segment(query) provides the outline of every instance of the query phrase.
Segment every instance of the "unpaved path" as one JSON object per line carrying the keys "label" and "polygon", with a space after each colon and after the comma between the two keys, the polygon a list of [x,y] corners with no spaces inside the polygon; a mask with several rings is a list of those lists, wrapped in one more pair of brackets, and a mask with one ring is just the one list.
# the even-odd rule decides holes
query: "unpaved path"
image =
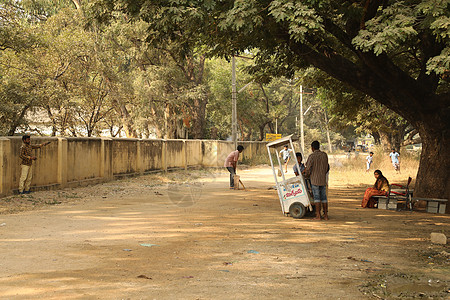
{"label": "unpaved path", "polygon": [[444,299],[450,296],[449,246],[430,244],[430,232],[450,233],[450,216],[444,215],[388,211],[359,208],[364,186],[350,186],[337,179],[330,181],[330,221],[314,221],[308,218],[298,220],[282,216],[276,191],[267,189],[274,184],[271,169],[262,167],[240,171],[247,190],[236,191],[227,189],[228,175],[223,172],[198,171],[168,175],[167,184],[157,180],[155,175],[122,180],[89,187],[59,191],[38,192],[26,197],[10,197],[0,200],[0,299],[277,299],[281,298],[302,299],[395,299],[399,298]]}

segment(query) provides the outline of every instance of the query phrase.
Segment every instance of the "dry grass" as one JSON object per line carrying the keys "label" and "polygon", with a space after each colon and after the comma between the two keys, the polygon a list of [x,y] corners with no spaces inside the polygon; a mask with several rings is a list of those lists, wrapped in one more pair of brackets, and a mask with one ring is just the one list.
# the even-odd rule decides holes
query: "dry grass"
{"label": "dry grass", "polygon": [[373,173],[376,169],[381,170],[383,174],[391,183],[406,184],[409,176],[413,178],[412,186],[414,185],[419,163],[419,157],[415,154],[403,154],[400,158],[400,172],[396,172],[393,167],[388,153],[375,152],[374,156],[373,163],[369,172],[366,172],[366,158],[369,153],[352,153],[349,158],[345,154],[341,155],[330,155],[330,184],[339,187],[344,187],[357,186],[366,187],[373,184],[375,180]]}
{"label": "dry grass", "polygon": [[[390,183],[406,184],[408,177],[413,177],[411,188],[414,184],[419,164],[419,153],[415,152],[410,153],[405,151],[402,152],[400,158],[400,172],[396,172],[393,167],[389,156],[389,152],[382,152],[381,149],[374,149],[373,163],[369,172],[366,172],[366,157],[370,154],[361,152],[352,152],[349,158],[345,153],[339,154],[333,154],[329,155],[330,167],[330,180],[329,185],[339,188],[356,187],[365,188],[374,184],[375,180],[373,173],[376,169],[381,170],[384,176],[388,179]],[[264,165],[271,166],[267,155],[259,155],[250,160],[248,159],[241,162],[242,164],[250,166]],[[272,155],[276,166],[278,165],[276,155]],[[291,159],[289,170],[293,169],[292,168],[293,161]]]}

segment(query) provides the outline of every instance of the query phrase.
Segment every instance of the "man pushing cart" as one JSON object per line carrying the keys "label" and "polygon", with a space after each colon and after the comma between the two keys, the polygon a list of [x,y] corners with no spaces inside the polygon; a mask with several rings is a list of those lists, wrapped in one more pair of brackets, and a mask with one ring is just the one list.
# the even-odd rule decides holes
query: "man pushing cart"
{"label": "man pushing cart", "polygon": [[[312,211],[313,209],[311,205],[308,193],[306,188],[305,181],[301,173],[297,176],[287,179],[284,171],[282,173],[284,161],[282,162],[279,155],[276,155],[278,162],[278,167],[274,166],[272,155],[273,150],[278,152],[278,148],[289,144],[290,149],[294,150],[293,140],[294,142],[298,139],[293,135],[288,136],[274,141],[267,144],[267,148],[275,181],[282,210],[284,215],[289,215],[295,218],[302,218],[305,214],[308,208]],[[281,170],[281,181],[277,176],[278,170]],[[297,160],[294,160],[298,170],[301,170]]]}

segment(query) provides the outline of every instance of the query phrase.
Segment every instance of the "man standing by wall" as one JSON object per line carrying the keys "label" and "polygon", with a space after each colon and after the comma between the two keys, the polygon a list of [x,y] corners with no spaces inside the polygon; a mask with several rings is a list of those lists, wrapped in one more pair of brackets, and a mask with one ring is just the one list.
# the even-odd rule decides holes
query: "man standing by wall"
{"label": "man standing by wall", "polygon": [[234,177],[236,174],[236,170],[237,162],[239,158],[239,154],[245,149],[242,145],[238,145],[236,150],[231,152],[227,157],[225,161],[224,165],[230,173],[230,189],[234,189]]}
{"label": "man standing by wall", "polygon": [[30,136],[25,134],[22,138],[22,145],[20,149],[20,154],[19,156],[21,160],[21,174],[19,182],[19,194],[26,194],[30,193],[30,186],[32,178],[32,162],[38,158],[32,155],[32,149],[38,149],[51,143],[49,142],[37,145],[31,145],[30,140]]}
{"label": "man standing by wall", "polygon": [[317,140],[311,143],[311,149],[313,152],[308,158],[304,172],[304,176],[310,176],[314,201],[316,216],[314,219],[319,220],[321,219],[320,209],[322,204],[323,212],[323,218],[328,221],[328,205],[326,191],[327,180],[326,175],[329,170],[328,157],[325,152],[320,151],[320,144]]}

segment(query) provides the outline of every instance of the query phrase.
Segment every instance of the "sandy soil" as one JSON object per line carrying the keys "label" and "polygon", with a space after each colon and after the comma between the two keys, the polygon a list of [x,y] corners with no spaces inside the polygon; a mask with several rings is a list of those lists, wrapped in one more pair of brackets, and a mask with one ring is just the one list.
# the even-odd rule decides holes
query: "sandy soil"
{"label": "sandy soil", "polygon": [[274,184],[270,168],[262,167],[239,171],[247,190],[234,191],[227,188],[228,175],[224,172],[202,171],[179,172],[131,178],[84,188],[39,192],[24,196],[13,196],[0,199],[0,299],[273,299],[278,298],[305,299],[393,299],[401,298],[448,299],[450,295],[449,245],[435,245],[430,242],[430,232],[450,233],[450,216],[415,212],[360,209],[360,202],[366,184],[374,182],[372,176],[362,174],[360,183],[350,186],[341,175],[331,174],[329,195],[330,203],[330,221],[314,221],[310,218],[296,219],[283,216],[276,191],[267,189]]}

